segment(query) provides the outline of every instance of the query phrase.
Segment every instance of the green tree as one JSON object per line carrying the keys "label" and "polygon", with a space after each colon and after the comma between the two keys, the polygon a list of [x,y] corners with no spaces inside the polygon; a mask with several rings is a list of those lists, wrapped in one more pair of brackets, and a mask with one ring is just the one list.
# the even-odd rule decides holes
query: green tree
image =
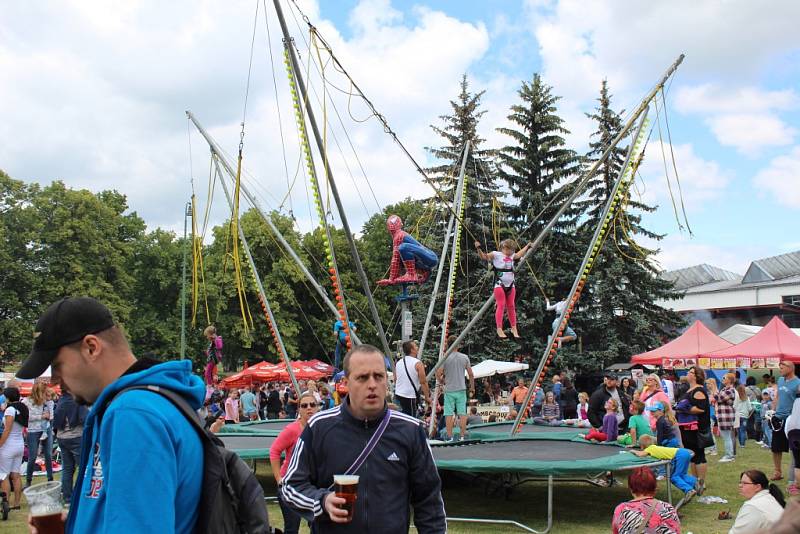
{"label": "green tree", "polygon": [[[487,266],[476,254],[473,244],[475,240],[481,241],[487,249],[493,236],[492,218],[502,206],[493,163],[495,151],[483,147],[485,141],[478,133],[480,119],[487,112],[481,109],[482,92],[470,92],[468,78],[464,75],[460,83],[460,91],[455,100],[450,101],[451,114],[439,116],[443,125],[431,127],[442,138],[443,146],[427,149],[440,163],[428,170],[430,179],[448,203],[452,204],[462,153],[466,142],[470,141],[470,150],[466,166],[466,201],[463,220],[464,230],[461,237],[458,270],[453,296],[453,309],[449,332],[457,335],[466,325],[492,291],[491,277],[487,273]],[[486,317],[470,331],[462,348],[467,352],[479,350],[483,357],[508,356],[509,348],[489,341],[496,338],[493,318]],[[426,356],[433,358],[438,352],[443,320],[444,298],[440,293],[433,322],[434,328]],[[445,226],[451,212],[438,198],[434,198],[439,220],[433,235],[437,237],[434,249],[439,254]],[[415,315],[415,331],[421,331],[425,313]],[[439,261],[449,261],[449,253]],[[446,283],[439,290],[444,293]]]}
{"label": "green tree", "polygon": [[6,173],[0,171],[0,263],[3,267],[0,271],[0,341],[0,367],[12,359],[22,357],[31,350],[33,327],[36,320],[35,309],[38,305],[40,289],[39,266],[34,259],[30,246],[35,234],[35,212],[30,206],[30,198],[39,188],[33,184],[29,186],[20,181],[11,179]]}
{"label": "green tree", "polygon": [[[570,181],[578,171],[578,159],[574,151],[567,147],[565,137],[569,132],[556,107],[560,98],[552,93],[552,88],[543,82],[539,75],[535,74],[530,82],[523,82],[518,92],[519,102],[510,107],[509,125],[497,130],[509,137],[509,144],[499,150],[499,175],[508,185],[514,202],[508,208],[507,227],[512,237],[520,241],[520,246],[536,237],[561,206],[572,189]],[[539,247],[519,269],[516,278],[519,329],[528,341],[523,347],[523,353],[539,355],[551,330],[552,314],[544,311],[543,296],[556,300],[564,297],[577,273],[580,252],[574,237],[579,210],[571,206],[558,221]]]}
{"label": "green tree", "polygon": [[[658,279],[653,257],[657,251],[642,246],[635,241],[644,237],[658,242],[664,237],[642,227],[641,214],[651,212],[657,209],[632,198],[628,190],[624,197],[625,210],[619,210],[600,251],[579,306],[580,313],[573,315],[576,328],[581,336],[584,353],[573,364],[593,369],[619,361],[629,359],[631,355],[655,347],[666,333],[684,323],[676,312],[656,306],[653,301],[677,297],[671,283]],[[586,248],[600,220],[603,208],[607,202],[623,165],[627,149],[622,145],[614,149],[604,163],[590,179],[585,200],[581,205],[588,215],[578,229],[580,241]],[[614,137],[622,130],[621,115],[613,110],[607,83],[603,80],[596,110],[586,115],[598,124],[584,163],[588,167],[595,163]]]}

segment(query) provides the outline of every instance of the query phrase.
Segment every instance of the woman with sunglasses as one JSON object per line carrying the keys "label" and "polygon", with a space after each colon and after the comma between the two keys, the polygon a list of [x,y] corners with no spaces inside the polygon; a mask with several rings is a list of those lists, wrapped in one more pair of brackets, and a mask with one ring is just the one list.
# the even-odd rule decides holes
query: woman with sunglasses
{"label": "woman with sunglasses", "polygon": [[[295,445],[309,420],[317,412],[318,404],[314,392],[309,390],[301,393],[298,403],[298,419],[285,427],[274,441],[270,448],[270,462],[276,482],[280,485],[290,463]],[[285,534],[298,534],[300,525],[301,517],[288,507],[281,498],[279,491],[278,498],[283,517]],[[281,455],[285,452],[284,461],[281,465]]]}
{"label": "woman with sunglasses", "polygon": [[776,485],[769,482],[764,472],[757,470],[748,470],[740,474],[739,492],[746,500],[738,512],[734,524],[728,534],[747,534],[761,532],[773,526],[780,518],[784,511],[785,502],[784,497],[780,490]]}

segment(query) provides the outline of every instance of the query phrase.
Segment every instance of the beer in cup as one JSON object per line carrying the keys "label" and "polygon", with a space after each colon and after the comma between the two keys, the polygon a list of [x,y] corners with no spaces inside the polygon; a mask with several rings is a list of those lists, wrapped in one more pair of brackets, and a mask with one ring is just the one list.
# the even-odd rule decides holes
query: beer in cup
{"label": "beer in cup", "polygon": [[28,503],[31,516],[31,522],[36,528],[39,534],[64,534],[64,530],[65,526],[62,517],[63,506],[61,496],[61,482],[47,482],[30,486],[24,490],[24,494]]}
{"label": "beer in cup", "polygon": [[336,497],[343,498],[346,502],[340,507],[348,512],[347,522],[352,521],[355,504],[357,497],[357,492],[359,479],[359,475],[334,475],[334,491]]}

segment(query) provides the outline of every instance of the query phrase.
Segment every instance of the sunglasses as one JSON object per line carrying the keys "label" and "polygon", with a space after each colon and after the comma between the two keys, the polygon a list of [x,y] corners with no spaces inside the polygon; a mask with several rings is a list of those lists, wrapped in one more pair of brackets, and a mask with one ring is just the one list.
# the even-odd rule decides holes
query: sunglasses
{"label": "sunglasses", "polygon": [[317,403],[300,403],[300,407],[304,409],[309,408],[313,408],[317,407]]}

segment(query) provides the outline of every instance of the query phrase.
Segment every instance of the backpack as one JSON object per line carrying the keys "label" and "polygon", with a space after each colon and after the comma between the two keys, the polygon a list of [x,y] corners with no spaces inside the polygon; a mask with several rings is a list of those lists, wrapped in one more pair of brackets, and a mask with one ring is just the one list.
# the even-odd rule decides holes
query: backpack
{"label": "backpack", "polygon": [[269,525],[269,520],[262,487],[251,470],[237,454],[225,448],[221,440],[203,426],[197,413],[182,396],[171,390],[152,385],[142,385],[125,388],[116,393],[106,404],[100,414],[104,413],[105,409],[118,395],[131,390],[144,390],[156,393],[166,398],[181,412],[197,432],[203,445],[204,467],[201,495],[198,505],[198,517],[194,529],[197,534],[211,533],[218,534],[268,534],[273,532]]}
{"label": "backpack", "polygon": [[9,403],[9,406],[14,408],[17,412],[14,418],[14,421],[19,424],[23,427],[27,428],[29,421],[29,410],[27,405],[20,401],[16,401],[18,402]]}

